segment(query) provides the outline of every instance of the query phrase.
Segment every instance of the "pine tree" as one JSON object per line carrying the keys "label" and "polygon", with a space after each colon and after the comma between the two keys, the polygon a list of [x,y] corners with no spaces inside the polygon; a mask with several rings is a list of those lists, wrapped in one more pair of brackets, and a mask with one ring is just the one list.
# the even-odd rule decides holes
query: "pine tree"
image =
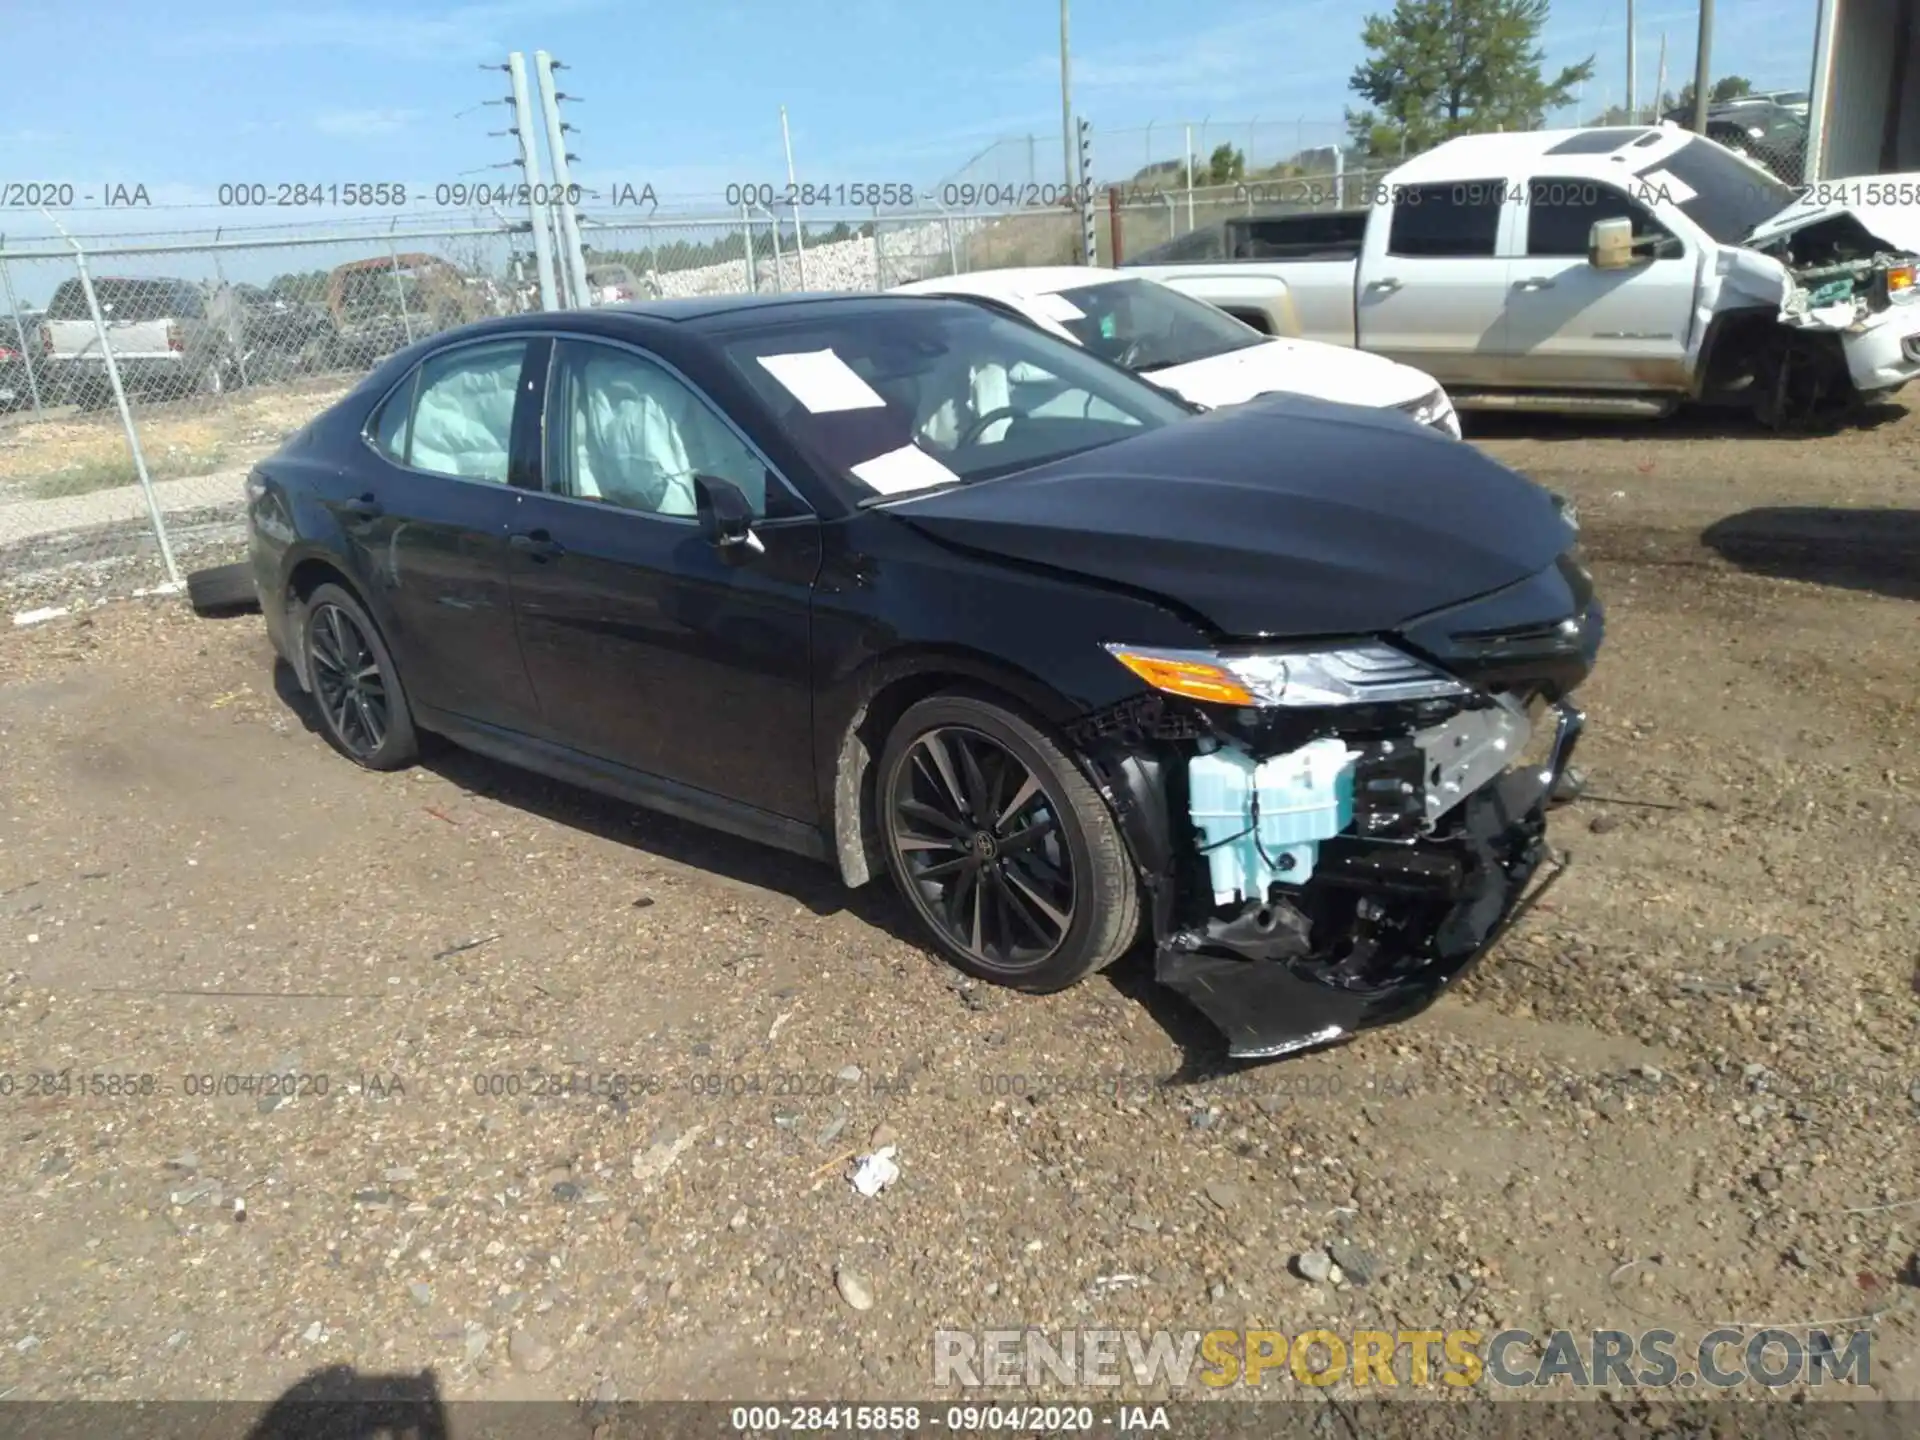
{"label": "pine tree", "polygon": [[1371,56],[1353,72],[1349,86],[1374,108],[1347,112],[1347,123],[1356,145],[1374,156],[1413,154],[1462,133],[1539,128],[1548,112],[1568,104],[1575,88],[1594,74],[1593,58],[1565,68],[1550,82],[1543,75],[1544,52],[1538,41],[1549,11],[1549,0],[1398,0],[1391,15],[1369,15],[1361,38]]}

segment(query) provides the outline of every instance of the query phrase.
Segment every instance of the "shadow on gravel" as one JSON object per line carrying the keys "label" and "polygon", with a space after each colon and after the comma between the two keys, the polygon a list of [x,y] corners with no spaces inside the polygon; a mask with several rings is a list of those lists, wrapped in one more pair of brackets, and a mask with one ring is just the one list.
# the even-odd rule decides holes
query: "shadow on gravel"
{"label": "shadow on gravel", "polygon": [[[789,896],[818,916],[845,912],[926,955],[929,963],[946,970],[957,985],[963,978],[924,943],[914,919],[884,874],[859,890],[846,889],[834,868],[564,784],[425,737],[421,764],[465,791],[614,842],[646,855]],[[1141,1006],[1183,1052],[1181,1067],[1166,1083],[1190,1084],[1274,1062],[1229,1062],[1224,1039],[1196,1010],[1153,979],[1152,943],[1144,939],[1091,984],[1108,983],[1125,998]],[[274,666],[275,693],[308,730],[324,742],[325,734],[311,697],[302,691],[290,665],[280,660]],[[636,895],[644,893],[644,883],[636,877]]]}
{"label": "shadow on gravel", "polygon": [[1849,509],[1829,507],[1762,507],[1730,516],[1709,526],[1701,535],[1702,544],[1741,569],[1768,577],[1812,582],[1906,599],[1920,599],[1920,509]]}
{"label": "shadow on gravel", "polygon": [[448,1440],[452,1432],[434,1372],[430,1369],[414,1375],[360,1373],[349,1366],[336,1366],[310,1373],[285,1391],[266,1409],[248,1433],[247,1440],[380,1440],[389,1436],[406,1436],[413,1440]]}
{"label": "shadow on gravel", "polygon": [[[646,855],[712,873],[733,881],[785,894],[818,916],[846,912],[908,944],[922,949],[912,920],[883,875],[861,890],[847,890],[835,868],[607,797],[481,756],[430,736],[423,736],[421,764],[466,792],[620,844]],[[325,734],[311,697],[302,691],[290,665],[280,660],[274,666],[275,693],[311,733],[325,741]],[[636,878],[636,896],[645,888]]]}
{"label": "shadow on gravel", "polygon": [[1745,411],[1687,408],[1665,419],[1617,418],[1520,412],[1471,412],[1462,416],[1467,440],[1522,439],[1541,441],[1590,442],[1596,440],[1697,440],[1716,439],[1780,444],[1819,439],[1850,431],[1872,432],[1902,419],[1910,412],[1898,402],[1882,402],[1863,407],[1839,423],[1790,432],[1769,431]]}
{"label": "shadow on gravel", "polygon": [[[464,791],[615,842],[647,855],[788,896],[818,916],[845,912],[926,955],[930,964],[946,969],[958,984],[961,977],[924,943],[914,919],[884,874],[860,890],[848,890],[832,867],[570,786],[426,737],[421,764]],[[1226,1059],[1226,1042],[1195,1008],[1154,980],[1152,946],[1145,938],[1092,983],[1109,983],[1124,997],[1142,1007],[1183,1052],[1181,1067],[1165,1083],[1185,1085],[1270,1065],[1272,1061],[1237,1062]],[[324,741],[325,734],[312,702],[285,661],[275,663],[273,684],[279,698],[310,732]],[[636,894],[645,888],[636,878]]]}

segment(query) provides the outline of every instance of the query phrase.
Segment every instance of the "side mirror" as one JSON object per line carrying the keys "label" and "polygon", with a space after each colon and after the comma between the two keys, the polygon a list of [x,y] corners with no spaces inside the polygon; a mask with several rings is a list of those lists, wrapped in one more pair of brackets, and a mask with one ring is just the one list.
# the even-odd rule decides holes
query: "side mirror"
{"label": "side mirror", "polygon": [[1593,268],[1604,270],[1617,270],[1630,268],[1634,263],[1632,221],[1625,217],[1617,217],[1595,221],[1590,230],[1588,262]]}
{"label": "side mirror", "polygon": [[732,482],[719,477],[696,475],[694,479],[698,520],[702,532],[708,542],[730,559],[738,562],[753,554],[764,553],[765,546],[753,529],[754,512],[744,493]]}

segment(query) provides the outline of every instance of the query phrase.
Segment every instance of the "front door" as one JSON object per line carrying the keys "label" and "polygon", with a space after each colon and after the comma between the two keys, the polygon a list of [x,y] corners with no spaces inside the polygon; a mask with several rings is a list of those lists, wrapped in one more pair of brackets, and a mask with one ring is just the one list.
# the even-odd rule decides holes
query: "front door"
{"label": "front door", "polygon": [[415,701],[464,717],[512,729],[528,728],[538,715],[533,692],[519,652],[508,576],[507,537],[520,494],[508,485],[508,455],[516,398],[535,370],[527,362],[532,342],[515,339],[477,342],[426,358],[381,407],[370,435],[374,455],[363,476],[338,506],[341,530],[359,547],[362,570],[382,609],[402,677]]}
{"label": "front door", "polygon": [[[548,382],[541,492],[524,496],[510,539],[510,570],[519,631],[547,739],[658,777],[807,823],[819,820],[812,751],[809,615],[820,547],[817,521],[732,425],[692,385],[659,361],[623,346],[567,338],[556,342]],[[732,564],[704,538],[696,518],[694,475],[714,476],[739,486],[756,509],[762,552]]]}
{"label": "front door", "polygon": [[[1530,182],[1510,272],[1506,346],[1517,371],[1530,384],[1553,387],[1681,392],[1689,387],[1687,356],[1697,282],[1698,256],[1619,186],[1591,179],[1543,176]],[[1636,264],[1624,270],[1598,270],[1587,261],[1592,224],[1608,218],[1629,218],[1633,224]]]}

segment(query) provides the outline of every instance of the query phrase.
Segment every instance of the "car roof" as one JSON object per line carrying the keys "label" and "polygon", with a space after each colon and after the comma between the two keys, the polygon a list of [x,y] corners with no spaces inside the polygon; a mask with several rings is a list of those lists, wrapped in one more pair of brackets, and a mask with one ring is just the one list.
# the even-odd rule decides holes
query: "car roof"
{"label": "car roof", "polygon": [[1475,135],[1455,138],[1405,163],[1392,173],[1393,184],[1500,179],[1545,169],[1559,174],[1604,176],[1633,172],[1666,158],[1696,137],[1693,132],[1675,127],[1623,126]]}
{"label": "car roof", "polygon": [[916,281],[895,288],[895,293],[932,295],[959,294],[1010,299],[1059,292],[1112,281],[1139,280],[1143,277],[1100,267],[1063,265],[1057,266],[1006,267]]}
{"label": "car roof", "polygon": [[[917,298],[910,295],[864,292],[793,292],[782,294],[736,294],[667,299],[643,299],[595,307],[589,313],[600,315],[628,315],[650,319],[691,324],[759,312],[790,312],[799,314],[812,307],[828,307],[853,316],[883,312],[884,308]],[[932,300],[938,297],[917,297]]]}

